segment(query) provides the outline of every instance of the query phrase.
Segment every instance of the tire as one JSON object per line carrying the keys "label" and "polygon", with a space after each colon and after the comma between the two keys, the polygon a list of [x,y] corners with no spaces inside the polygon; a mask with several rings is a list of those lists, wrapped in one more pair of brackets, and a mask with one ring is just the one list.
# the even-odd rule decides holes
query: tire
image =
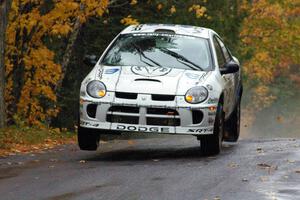
{"label": "tire", "polygon": [[205,136],[204,135],[201,139],[200,137],[200,145],[201,153],[204,155],[215,155],[220,153],[222,147],[222,143],[224,131],[224,115],[223,108],[222,104],[219,104],[217,110],[216,119],[215,119],[213,135]]}
{"label": "tire", "polygon": [[96,133],[96,131],[92,129],[84,128],[79,126],[77,135],[79,148],[82,150],[92,151],[96,151],[99,145],[100,134]]}
{"label": "tire", "polygon": [[239,100],[233,112],[230,117],[225,123],[225,132],[226,130],[224,141],[231,142],[237,142],[239,138],[240,132],[240,117],[241,113],[240,106],[240,102]]}

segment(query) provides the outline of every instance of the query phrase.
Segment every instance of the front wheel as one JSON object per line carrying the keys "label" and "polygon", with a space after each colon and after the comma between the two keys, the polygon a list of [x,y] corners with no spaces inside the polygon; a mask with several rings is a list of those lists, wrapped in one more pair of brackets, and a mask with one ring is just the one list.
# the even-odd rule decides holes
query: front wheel
{"label": "front wheel", "polygon": [[92,129],[80,127],[79,125],[77,135],[79,148],[82,150],[93,151],[97,150],[97,149],[99,145],[99,141],[100,137],[99,133],[96,133],[96,131]]}
{"label": "front wheel", "polygon": [[219,104],[217,110],[216,118],[215,121],[214,126],[214,130],[213,135],[205,136],[204,135],[201,139],[200,137],[200,146],[202,154],[207,155],[215,155],[220,153],[222,147],[222,143],[224,130],[224,115],[223,108],[222,104]]}

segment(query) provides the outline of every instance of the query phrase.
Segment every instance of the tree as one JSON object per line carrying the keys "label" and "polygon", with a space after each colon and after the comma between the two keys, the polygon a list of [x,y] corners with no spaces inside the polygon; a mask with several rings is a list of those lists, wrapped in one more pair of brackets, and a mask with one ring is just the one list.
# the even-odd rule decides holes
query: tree
{"label": "tree", "polygon": [[4,64],[5,50],[5,35],[7,23],[8,14],[10,7],[11,1],[9,0],[0,0],[0,128],[2,128],[6,126],[6,113],[4,96],[5,88],[5,68]]}
{"label": "tree", "polygon": [[280,79],[289,79],[292,72],[293,68],[298,68],[298,72],[299,74],[300,53],[300,39],[299,35],[300,25],[300,12],[299,1],[291,0],[261,0],[257,1],[254,1],[250,4],[246,5],[248,12],[248,16],[244,19],[240,35],[242,40],[241,51],[243,55],[246,59],[243,65],[245,74],[249,84],[254,88],[253,92],[255,93],[253,101],[253,105],[259,108],[270,105],[275,98],[275,95],[272,91],[270,86]]}
{"label": "tree", "polygon": [[[65,71],[60,64],[61,60],[55,57],[55,52],[50,49],[45,42],[46,38],[56,37],[60,38],[69,36],[73,31],[75,25],[84,23],[88,17],[95,15],[102,16],[106,10],[108,5],[108,0],[87,0],[73,0],[67,1],[63,0],[47,1],[42,1],[22,0],[24,1],[13,0],[12,5],[12,10],[9,17],[9,24],[7,30],[7,48],[5,64],[7,81],[6,90],[6,102],[8,102],[8,109],[10,118],[17,120],[24,120],[27,124],[41,126],[46,122],[49,117],[56,116],[59,110],[56,105],[57,98],[55,90],[62,80]],[[67,62],[69,56],[65,55],[63,63]]]}

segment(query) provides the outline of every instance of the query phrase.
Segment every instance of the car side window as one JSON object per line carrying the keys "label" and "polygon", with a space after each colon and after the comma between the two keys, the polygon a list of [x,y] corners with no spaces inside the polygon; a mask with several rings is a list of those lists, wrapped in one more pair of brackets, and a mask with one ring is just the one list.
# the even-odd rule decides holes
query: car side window
{"label": "car side window", "polygon": [[217,37],[218,42],[220,45],[224,56],[226,61],[226,63],[230,61],[231,59],[230,53],[228,51],[228,49],[227,49],[222,41],[223,40],[221,40],[218,38]]}
{"label": "car side window", "polygon": [[219,43],[216,38],[215,36],[213,40],[217,56],[218,63],[220,68],[222,68],[224,66],[226,62],[224,57],[223,52]]}

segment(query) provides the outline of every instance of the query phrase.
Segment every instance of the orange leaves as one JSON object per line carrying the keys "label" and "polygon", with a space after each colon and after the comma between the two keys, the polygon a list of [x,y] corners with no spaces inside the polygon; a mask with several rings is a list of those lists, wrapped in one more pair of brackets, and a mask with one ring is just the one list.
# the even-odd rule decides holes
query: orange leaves
{"label": "orange leaves", "polygon": [[56,25],[53,25],[51,31],[49,32],[53,35],[61,35],[65,36],[70,32],[72,31],[72,27],[71,29],[70,25],[66,24],[61,24],[63,25],[58,24],[54,24]]}
{"label": "orange leaves", "polygon": [[263,85],[257,86],[254,91],[255,93],[253,100],[253,102],[257,110],[261,109],[263,107],[267,107],[271,105],[272,103],[276,98],[276,97],[271,94],[270,95],[270,91],[269,87]]}
{"label": "orange leaves", "polygon": [[272,59],[267,51],[262,51],[260,52],[256,52],[256,53],[250,61],[249,60],[250,63],[245,62],[245,66],[251,65],[251,67],[245,67],[245,73],[249,75],[249,76],[252,80],[257,79],[263,82],[264,83],[269,83],[273,80],[274,76],[274,70],[277,70],[275,69],[270,67],[271,63],[272,63]]}
{"label": "orange leaves", "polygon": [[139,23],[137,19],[132,18],[131,14],[130,16],[129,14],[128,16],[122,19],[121,20],[120,22],[125,25],[138,25]]}
{"label": "orange leaves", "polygon": [[61,0],[57,0],[53,9],[43,17],[44,21],[46,22],[47,26],[52,26],[50,30],[51,35],[67,35],[71,30],[72,32],[72,27],[77,19],[83,24],[87,19],[89,17],[94,15],[101,16],[106,12],[109,1],[105,0],[97,1],[99,0],[85,0],[77,1],[73,0],[67,1]]}
{"label": "orange leaves", "polygon": [[[274,99],[271,95],[271,92],[266,89],[271,84],[279,78],[283,77],[288,78],[287,75],[290,74],[290,65],[300,64],[300,56],[298,52],[300,51],[300,40],[299,36],[300,24],[297,2],[293,0],[280,1],[260,0],[247,5],[248,16],[244,20],[240,34],[242,43],[241,51],[243,55],[249,59],[244,62],[244,71],[247,76],[249,81],[255,80],[256,84],[255,92],[258,94],[257,97],[261,105],[268,104]],[[294,13],[298,12],[298,16]]]}
{"label": "orange leaves", "polygon": [[[39,121],[44,121],[48,117],[50,117],[46,114],[53,110],[53,108],[44,108],[40,102],[39,97],[43,96],[45,98],[49,101],[55,103],[56,101],[56,95],[53,89],[60,77],[61,69],[59,65],[53,62],[54,57],[54,53],[48,49],[44,46],[39,47],[41,48],[36,49],[32,49],[29,54],[24,57],[25,69],[30,74],[25,74],[26,81],[23,86],[19,102],[17,106],[18,108],[18,114],[22,116],[26,116],[28,119],[30,124],[39,124]],[[34,71],[34,73],[31,72]]]}
{"label": "orange leaves", "polygon": [[133,5],[135,5],[139,2],[136,0],[131,0],[130,4]]}
{"label": "orange leaves", "polygon": [[[75,23],[84,23],[88,17],[95,15],[102,16],[107,10],[109,0],[67,0],[53,0],[53,8],[44,14],[40,12],[44,2],[39,0],[22,0],[24,1],[13,0],[9,20],[7,31],[7,40],[6,61],[5,59],[7,80],[6,97],[8,107],[14,108],[10,111],[10,116],[17,115],[22,119],[26,121],[27,124],[41,126],[48,119],[57,115],[58,109],[56,106],[56,93],[55,89],[61,77],[62,70],[60,65],[54,61],[55,54],[44,43],[44,38],[51,36],[57,37],[66,36],[71,32]],[[16,80],[21,80],[19,84]],[[23,8],[26,4],[26,9]]]}
{"label": "orange leaves", "polygon": [[189,8],[189,12],[193,12],[194,11],[197,18],[206,17],[207,17],[206,11],[207,11],[206,7],[194,4],[195,5],[193,5]]}
{"label": "orange leaves", "polygon": [[157,10],[159,11],[162,10],[163,6],[160,2],[157,6]]}
{"label": "orange leaves", "polygon": [[173,4],[170,9],[170,13],[172,14],[176,13],[176,8]]}

